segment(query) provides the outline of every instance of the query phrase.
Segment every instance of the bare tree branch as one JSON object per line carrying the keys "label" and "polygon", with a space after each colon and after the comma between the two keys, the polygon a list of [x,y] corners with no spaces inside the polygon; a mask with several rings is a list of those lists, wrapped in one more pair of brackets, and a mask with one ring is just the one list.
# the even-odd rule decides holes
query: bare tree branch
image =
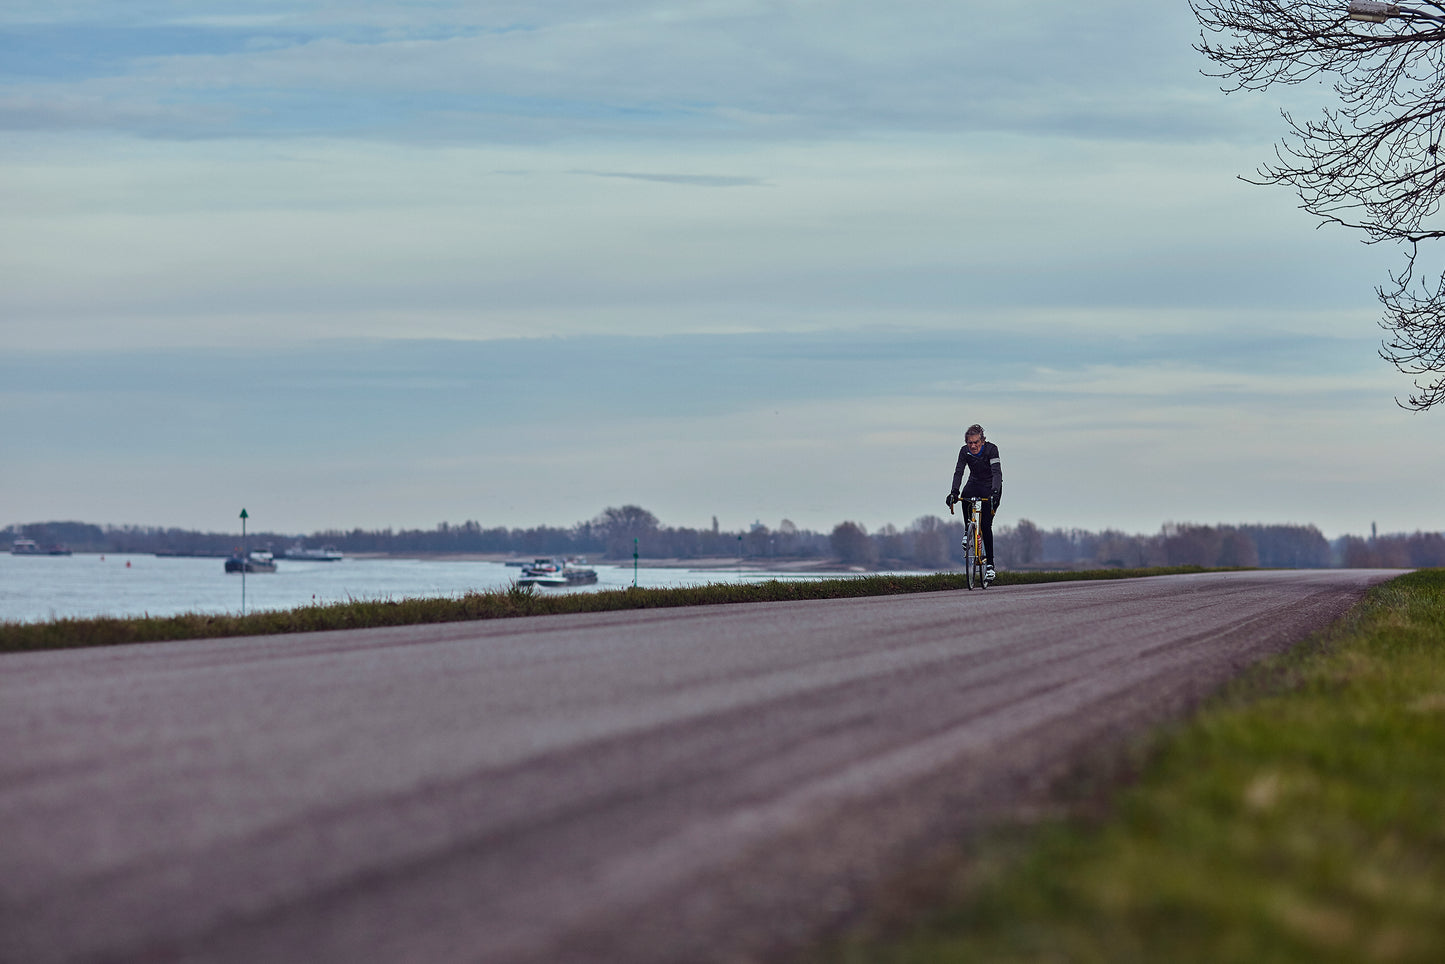
{"label": "bare tree branch", "polygon": [[1260,166],[1250,183],[1290,186],[1298,192],[1302,208],[1323,221],[1362,231],[1368,243],[1392,242],[1408,246],[1407,267],[1377,292],[1386,311],[1382,326],[1388,333],[1380,355],[1415,380],[1416,390],[1401,406],[1422,411],[1445,401],[1445,275],[1434,287],[1414,283],[1419,243],[1445,237],[1445,224],[1437,221],[1445,189],[1445,22],[1445,3],[1419,0],[1381,24],[1350,20],[1345,0],[1190,0],[1203,32],[1196,48],[1218,69],[1205,73],[1225,80],[1224,91],[1258,90],[1328,78],[1339,103],[1316,120],[1302,121],[1283,111],[1288,133],[1276,149],[1274,161]]}
{"label": "bare tree branch", "polygon": [[[1386,316],[1380,325],[1389,333],[1379,354],[1402,372],[1415,378],[1416,393],[1400,404],[1408,409],[1425,410],[1445,401],[1445,333],[1441,306],[1445,304],[1445,274],[1438,280],[1434,288],[1418,287],[1415,294],[1411,290],[1418,248],[1412,245],[1404,271],[1391,275],[1392,288],[1380,287],[1377,292],[1386,309]],[[1429,376],[1422,383],[1420,376]]]}

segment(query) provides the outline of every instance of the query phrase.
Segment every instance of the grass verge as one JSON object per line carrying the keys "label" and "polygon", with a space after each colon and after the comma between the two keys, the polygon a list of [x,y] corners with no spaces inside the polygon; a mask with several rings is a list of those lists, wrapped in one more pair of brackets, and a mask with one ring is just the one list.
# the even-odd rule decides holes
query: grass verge
{"label": "grass verge", "polygon": [[[731,603],[837,598],[955,590],[967,587],[964,573],[940,573],[921,576],[853,576],[834,579],[785,581],[777,580],[746,584],[711,584],[684,588],[611,590],[592,593],[550,593],[515,586],[497,591],[469,593],[459,597],[388,600],[362,600],[240,615],[185,614],[169,617],[59,619],[41,623],[0,622],[0,653],[103,646],[135,643],[409,625],[526,616]],[[1000,572],[997,586],[1177,574],[1207,571],[1196,567],[1161,567],[1141,569],[1114,569],[1071,572]]]}
{"label": "grass verge", "polygon": [[1341,625],[1243,677],[1192,719],[1157,738],[1137,782],[1113,795],[1106,819],[1076,815],[1024,830],[1000,831],[967,847],[934,887],[943,905],[918,913],[906,929],[893,922],[883,937],[858,933],[809,959],[876,964],[980,962],[1423,962],[1440,960],[1445,934],[1445,569],[1411,573],[1374,589]]}

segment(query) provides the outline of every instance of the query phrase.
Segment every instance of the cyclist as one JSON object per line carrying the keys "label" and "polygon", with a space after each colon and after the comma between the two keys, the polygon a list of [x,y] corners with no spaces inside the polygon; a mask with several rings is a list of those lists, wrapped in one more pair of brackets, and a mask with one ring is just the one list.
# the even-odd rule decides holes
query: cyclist
{"label": "cyclist", "polygon": [[[1001,499],[1002,475],[998,446],[987,441],[982,426],[974,423],[965,431],[965,444],[960,450],[946,505],[951,509],[955,503],[975,497],[984,498],[979,524],[984,544],[985,566],[984,580],[986,584],[994,581],[992,521]],[[966,469],[968,473],[968,480],[960,495],[960,485]],[[964,501],[965,518],[971,514],[971,504]]]}

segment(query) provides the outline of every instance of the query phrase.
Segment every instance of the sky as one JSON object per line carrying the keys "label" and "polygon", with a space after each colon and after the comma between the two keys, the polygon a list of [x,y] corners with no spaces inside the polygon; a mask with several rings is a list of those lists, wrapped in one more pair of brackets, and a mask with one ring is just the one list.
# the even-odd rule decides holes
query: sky
{"label": "sky", "polygon": [[1330,103],[1327,86],[1227,96],[1206,76],[1188,3],[852,2],[848,0],[560,0],[551,3],[7,0],[0,24],[0,524],[63,520],[229,531],[245,506],[253,530],[302,533],[331,528],[572,525],[620,504],[643,505],[668,526],[794,525],[824,531],[847,519],[873,530],[947,512],[943,505],[965,426],[979,421],[1000,449],[1005,481],[1000,523],[1153,532],[1166,522],[1315,524],[1327,535],[1445,529],[1443,414],[1400,410],[1411,383],[1381,359],[1376,295],[1400,253],[1311,221],[1288,191],[1244,184],[1284,131],[1280,108],[1314,113]]}

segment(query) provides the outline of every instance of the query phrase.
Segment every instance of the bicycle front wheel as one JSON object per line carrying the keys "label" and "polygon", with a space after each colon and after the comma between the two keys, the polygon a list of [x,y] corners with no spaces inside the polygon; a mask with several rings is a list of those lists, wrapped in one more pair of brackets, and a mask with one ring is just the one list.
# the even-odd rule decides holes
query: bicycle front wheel
{"label": "bicycle front wheel", "polygon": [[970,591],[974,589],[977,580],[976,571],[977,556],[976,545],[977,541],[974,524],[970,523],[967,527],[964,543],[967,578],[967,586]]}

